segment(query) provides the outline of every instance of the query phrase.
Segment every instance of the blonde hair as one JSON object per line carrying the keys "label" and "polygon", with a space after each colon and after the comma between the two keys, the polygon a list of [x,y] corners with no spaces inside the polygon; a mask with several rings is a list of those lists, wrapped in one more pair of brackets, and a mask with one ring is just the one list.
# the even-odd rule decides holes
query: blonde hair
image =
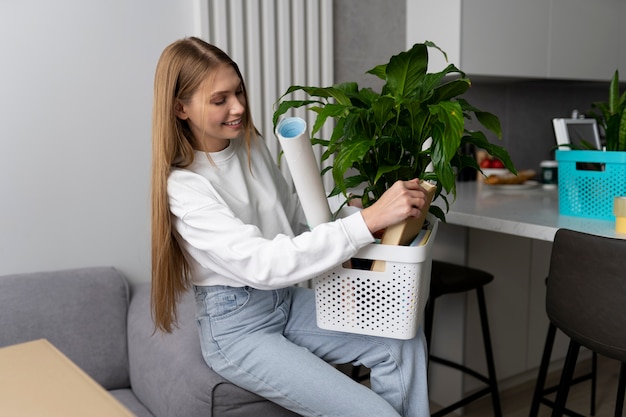
{"label": "blonde hair", "polygon": [[152,122],[152,272],[151,307],[156,329],[169,333],[177,324],[177,304],[183,294],[190,286],[190,269],[182,250],[173,233],[167,191],[167,181],[172,168],[185,168],[193,162],[194,154],[194,138],[186,121],[176,118],[175,107],[178,102],[187,102],[207,78],[220,66],[231,65],[241,80],[246,105],[243,119],[247,149],[250,150],[250,141],[259,134],[253,125],[243,78],[237,66],[227,54],[218,48],[195,37],[191,37],[179,40],[166,47],[158,62],[155,74]]}

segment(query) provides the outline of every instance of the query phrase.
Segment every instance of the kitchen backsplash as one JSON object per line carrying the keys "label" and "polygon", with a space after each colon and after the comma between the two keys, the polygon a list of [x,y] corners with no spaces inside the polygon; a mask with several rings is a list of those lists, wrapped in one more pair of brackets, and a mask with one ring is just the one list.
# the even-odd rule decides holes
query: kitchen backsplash
{"label": "kitchen backsplash", "polygon": [[[605,101],[611,74],[608,74],[606,83],[602,83],[544,80],[505,81],[483,80],[473,80],[471,89],[466,95],[467,99],[477,107],[495,114],[500,118],[503,133],[502,144],[509,152],[518,169],[535,169],[538,173],[541,160],[553,159],[556,143],[552,122],[553,118],[562,117],[566,118],[571,116],[573,110],[577,109],[581,115],[588,111],[592,102]],[[490,140],[497,140],[494,135]]]}

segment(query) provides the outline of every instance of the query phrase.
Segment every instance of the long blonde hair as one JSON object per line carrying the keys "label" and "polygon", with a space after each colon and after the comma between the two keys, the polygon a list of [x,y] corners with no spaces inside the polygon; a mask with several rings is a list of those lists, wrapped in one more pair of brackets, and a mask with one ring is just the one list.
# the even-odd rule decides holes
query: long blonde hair
{"label": "long blonde hair", "polygon": [[245,101],[244,126],[247,148],[250,149],[250,142],[258,133],[252,122],[244,81],[237,66],[227,54],[218,48],[195,37],[191,37],[179,40],[166,47],[158,62],[155,75],[152,126],[152,272],[151,307],[156,329],[169,333],[177,324],[177,304],[183,294],[190,286],[190,269],[182,250],[173,233],[167,193],[167,181],[172,168],[189,166],[193,162],[194,154],[194,139],[187,122],[176,118],[175,107],[178,102],[187,102],[204,81],[220,66],[231,65],[241,80]]}

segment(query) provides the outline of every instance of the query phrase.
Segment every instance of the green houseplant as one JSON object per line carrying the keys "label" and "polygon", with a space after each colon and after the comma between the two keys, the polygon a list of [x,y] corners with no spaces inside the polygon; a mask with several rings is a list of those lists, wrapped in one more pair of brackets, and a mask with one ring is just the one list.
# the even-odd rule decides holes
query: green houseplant
{"label": "green houseplant", "polygon": [[592,110],[589,113],[591,117],[595,118],[601,128],[604,131],[607,151],[626,151],[626,91],[620,95],[619,88],[619,72],[616,70],[609,86],[609,96],[607,102],[596,102],[591,105]]}
{"label": "green houseplant", "polygon": [[[464,154],[462,150],[466,144],[481,148],[502,161],[508,170],[516,172],[506,150],[489,142],[483,131],[469,131],[465,123],[474,115],[481,125],[501,137],[501,127],[497,117],[472,106],[460,96],[470,88],[470,81],[463,72],[450,63],[442,72],[428,73],[428,48],[434,48],[446,56],[444,52],[432,42],[426,41],[392,57],[387,64],[379,65],[366,72],[382,79],[384,83],[379,93],[369,88],[360,88],[355,81],[326,87],[292,85],[278,100],[273,119],[274,127],[287,111],[304,106],[317,114],[311,133],[311,143],[323,145],[322,161],[334,156],[333,165],[323,170],[322,175],[330,168],[336,186],[330,195],[342,193],[348,196],[349,190],[363,188],[363,193],[352,198],[361,198],[364,208],[373,203],[393,182],[417,177],[437,184],[434,200],[441,196],[445,201],[446,212],[449,207],[447,196],[456,196],[456,174],[466,167],[481,170],[474,158]],[[330,139],[316,137],[329,118],[335,122]],[[298,91],[304,92],[310,98],[302,100],[287,100],[286,96]],[[430,206],[430,212],[445,221],[445,213],[438,206]]]}

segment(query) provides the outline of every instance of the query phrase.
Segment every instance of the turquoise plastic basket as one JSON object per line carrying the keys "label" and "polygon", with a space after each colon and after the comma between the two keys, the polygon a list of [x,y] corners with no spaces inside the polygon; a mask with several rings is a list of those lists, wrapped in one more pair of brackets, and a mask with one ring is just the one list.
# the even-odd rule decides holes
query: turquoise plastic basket
{"label": "turquoise plastic basket", "polygon": [[558,168],[559,212],[564,215],[610,220],[614,220],[613,208],[614,196],[626,196],[626,152],[608,152],[588,150],[556,150],[556,157]]}

